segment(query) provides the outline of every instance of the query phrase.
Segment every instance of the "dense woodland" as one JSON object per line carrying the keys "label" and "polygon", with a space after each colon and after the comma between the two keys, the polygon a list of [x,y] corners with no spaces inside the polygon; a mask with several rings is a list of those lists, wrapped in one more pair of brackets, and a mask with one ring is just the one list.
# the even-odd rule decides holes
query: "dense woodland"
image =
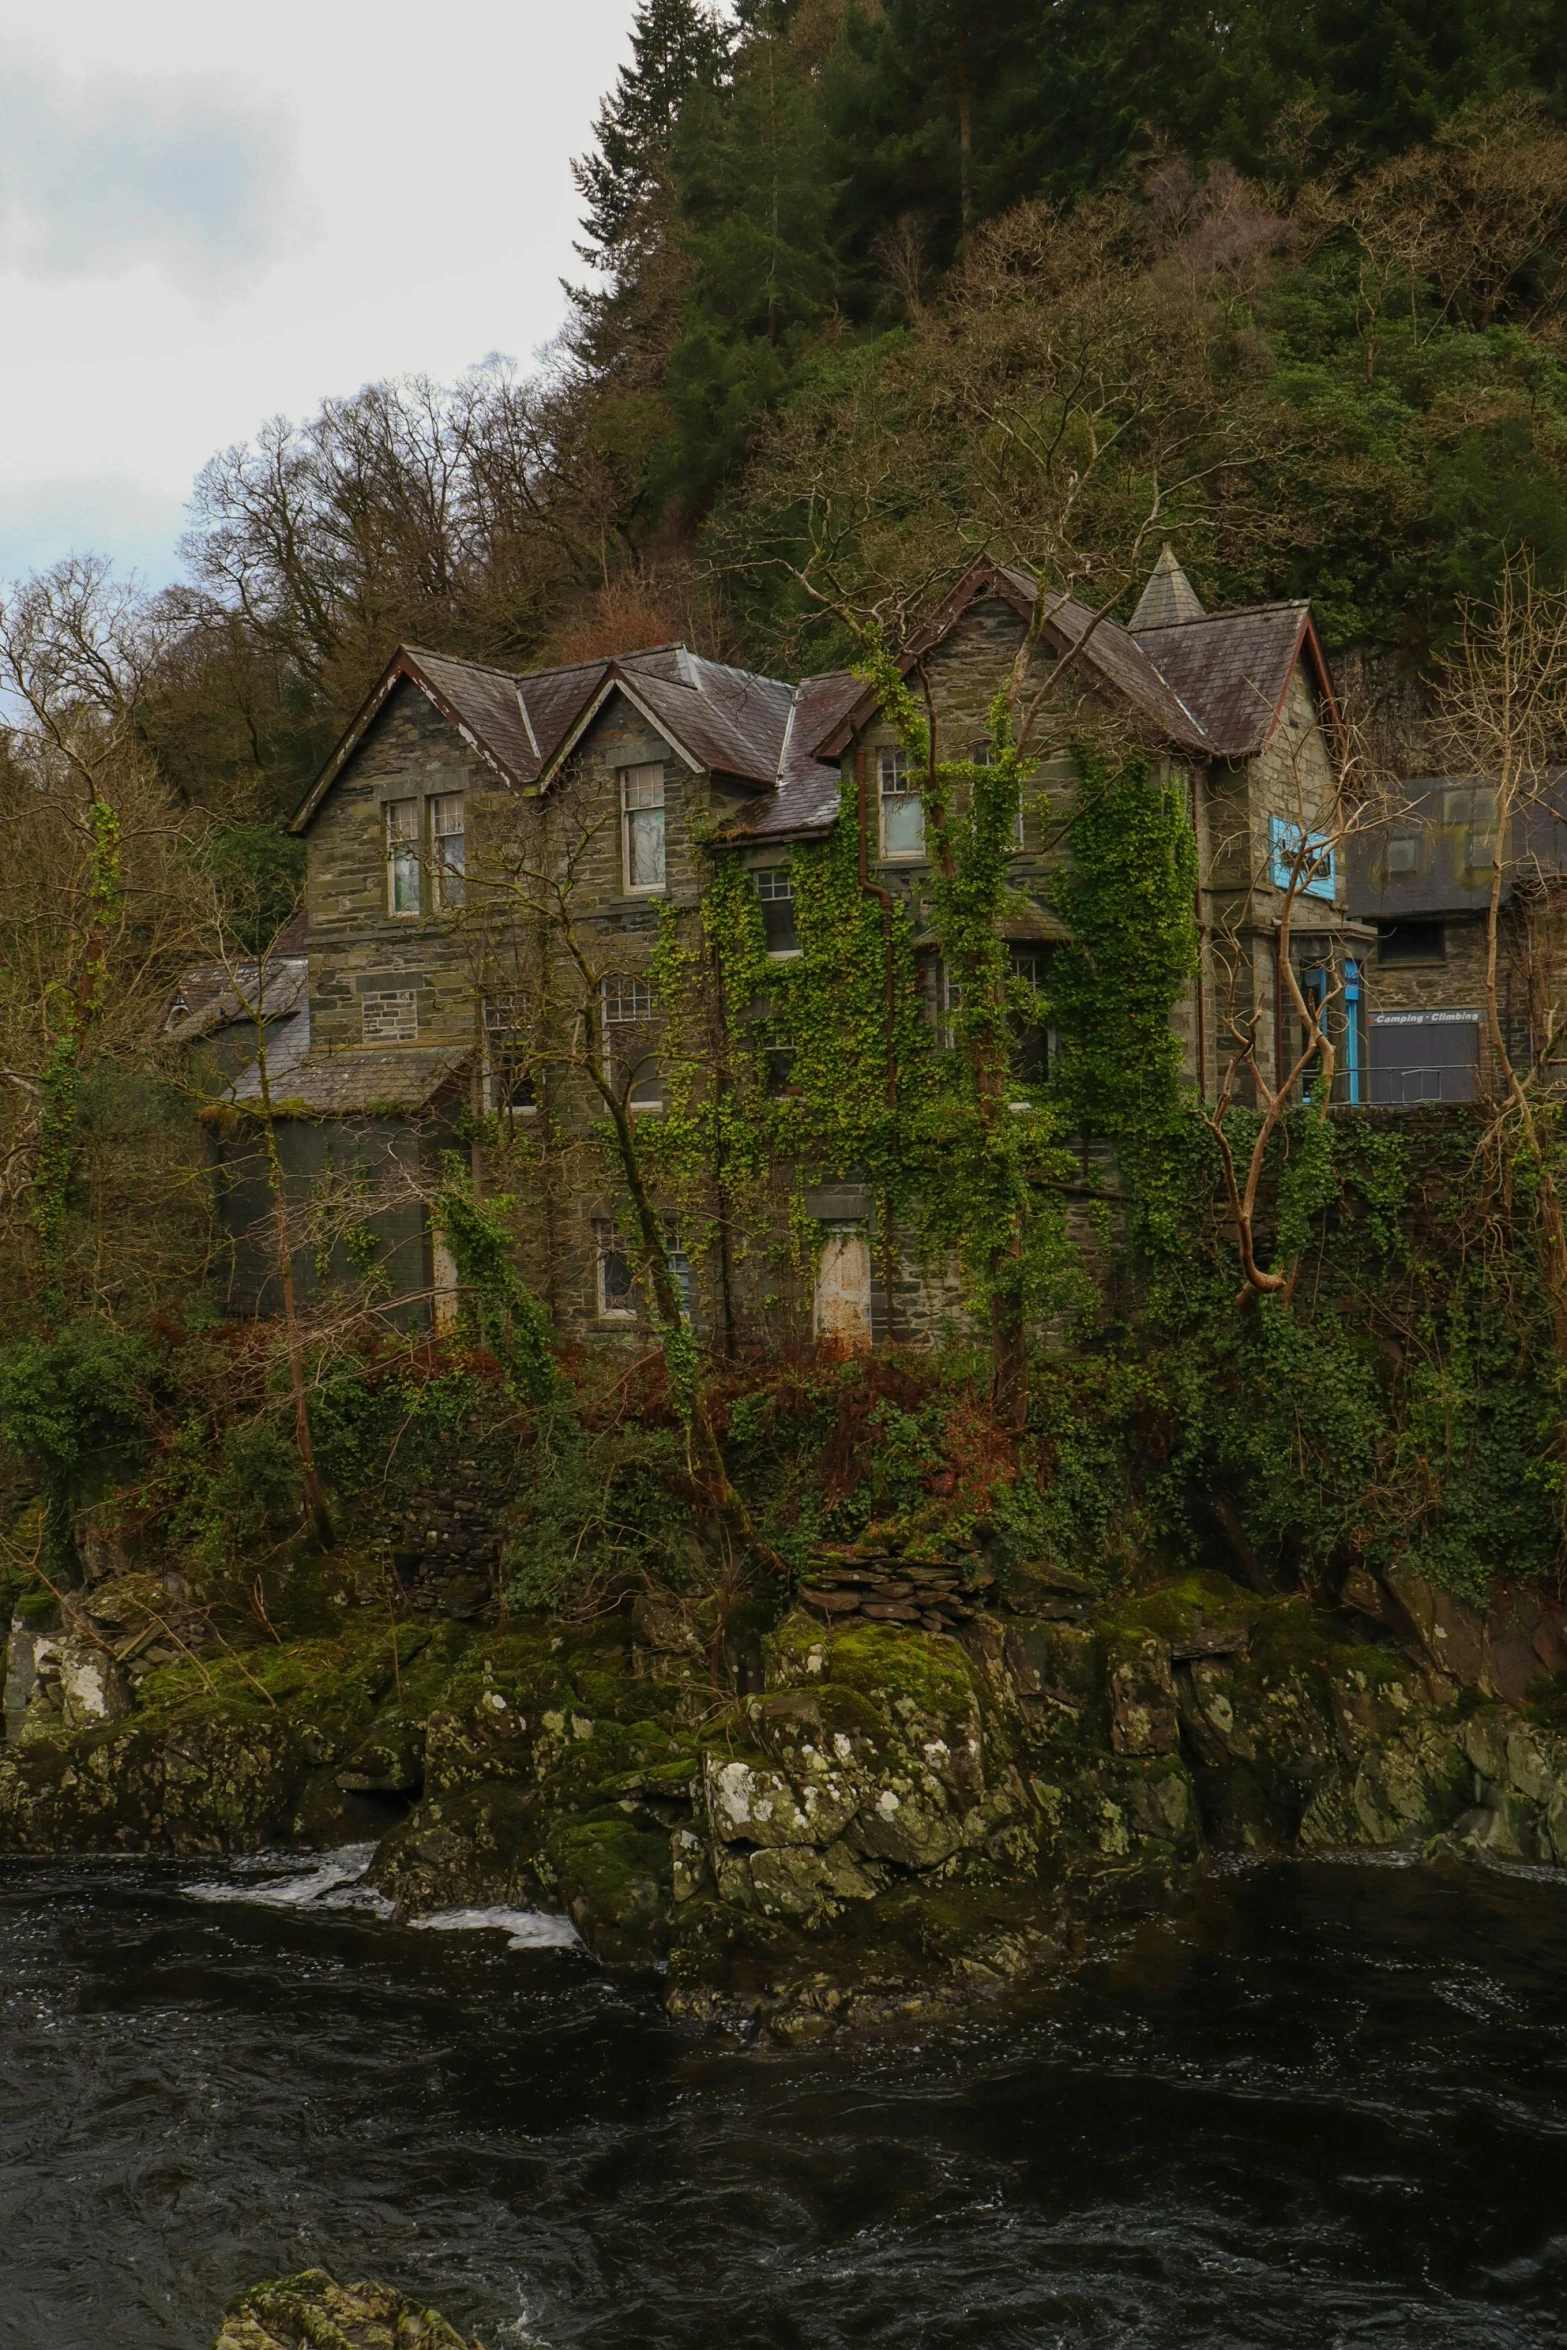
{"label": "dense woodland", "polygon": [[[58,1538],[71,1507],[132,1481],[140,1508],[215,1558],[288,1524],[298,1498],[289,1369],[267,1336],[222,1328],[210,1308],[211,1198],[186,1072],[161,1039],[171,985],[191,961],[263,947],[292,906],[300,855],[282,825],[400,639],[520,668],[681,637],[714,655],[790,676],[864,655],[986,548],[1120,612],[1166,536],[1211,602],[1309,594],[1340,674],[1393,754],[1418,757],[1427,675],[1520,555],[1548,593],[1567,587],[1567,43],[1555,5],[1242,6],[1223,24],[1146,5],[747,0],[722,21],[691,0],[648,0],[580,163],[581,267],[548,365],[364,386],[214,456],[195,485],[183,585],[148,597],[88,560],[11,588],[0,607],[0,679],[14,715],[0,780],[15,856],[0,879],[0,1212],[8,1237],[0,1398],[18,1506],[45,1485]],[[1355,1145],[1340,1176],[1313,1158],[1280,1213],[1317,1234],[1318,1291],[1238,1318],[1195,1133],[1162,1153],[1108,1095],[1103,1118],[1141,1195],[1143,1369],[1126,1369],[1125,1328],[1037,1385],[1024,1476],[999,1487],[970,1431],[960,1442],[1039,1543],[1098,1544],[1113,1520],[1180,1547],[1221,1529],[1241,1560],[1335,1561],[1405,1525],[1418,1490],[1432,1566],[1474,1590],[1499,1545],[1543,1569],[1560,1550],[1554,1352],[1519,1379],[1546,1309],[1524,1245],[1541,1162],[1484,1172],[1438,1239],[1420,1216],[1395,1240],[1414,1175],[1389,1144]],[[925,1492],[964,1413],[951,1366],[873,1392],[840,1379],[703,1416],[779,1495],[769,1540],[784,1547],[859,1489]],[[650,1453],[626,1448],[626,1395],[552,1454],[568,1485],[535,1500],[536,1557],[614,1557],[619,1536],[584,1537],[570,1494],[655,1488],[666,1367],[652,1375]],[[351,1495],[384,1422],[457,1408],[454,1370],[370,1403],[317,1331],[312,1414],[330,1479]],[[1382,1283],[1377,1337],[1354,1352],[1331,1280],[1315,1324],[1325,1217],[1342,1212],[1357,1307]],[[1079,1025],[1118,1036],[1101,987]],[[1443,1198],[1463,1191],[1453,1149],[1441,1148]],[[643,1494],[649,1556],[664,1519]]]}

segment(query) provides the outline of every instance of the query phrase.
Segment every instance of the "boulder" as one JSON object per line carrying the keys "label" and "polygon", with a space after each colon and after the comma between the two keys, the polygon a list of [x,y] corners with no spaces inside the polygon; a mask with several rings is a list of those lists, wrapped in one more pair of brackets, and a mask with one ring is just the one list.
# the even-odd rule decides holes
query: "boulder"
{"label": "boulder", "polygon": [[20,1623],[13,1627],[6,1646],[4,1705],[6,1737],[11,1743],[87,1728],[122,1718],[130,1709],[130,1694],[123,1671],[106,1644],[80,1631],[37,1632]]}
{"label": "boulder", "polygon": [[255,2286],[232,2301],[213,2350],[481,2350],[479,2345],[458,2334],[436,2311],[422,2307],[389,2287],[368,2283],[339,2286],[325,2271],[312,2269]]}

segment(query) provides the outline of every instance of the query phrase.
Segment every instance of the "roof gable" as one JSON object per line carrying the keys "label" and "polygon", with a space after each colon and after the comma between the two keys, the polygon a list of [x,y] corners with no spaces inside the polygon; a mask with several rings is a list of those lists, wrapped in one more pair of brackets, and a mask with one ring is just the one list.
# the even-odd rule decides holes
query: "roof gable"
{"label": "roof gable", "polygon": [[[1168,740],[1187,750],[1204,751],[1212,749],[1202,726],[1127,629],[1068,595],[1054,594],[1041,623],[1041,636],[1058,657],[1079,659],[1084,674],[1130,704]],[[923,624],[911,635],[897,659],[900,670],[906,677],[929,651],[946,637],[975,603],[994,596],[1010,604],[1027,623],[1034,620],[1040,586],[1027,572],[986,555],[977,559]],[[880,706],[877,689],[868,683],[814,747],[818,758],[838,757],[862,726],[872,722]]]}
{"label": "roof gable", "polygon": [[795,693],[788,684],[694,656],[682,645],[667,645],[521,675],[411,646],[400,647],[353,720],[292,820],[291,830],[304,832],[400,683],[419,691],[509,789],[530,792],[545,789],[612,693],[621,690],[694,771],[713,770],[760,787],[774,784]]}
{"label": "roof gable", "polygon": [[1136,643],[1201,725],[1216,755],[1232,759],[1257,755],[1273,736],[1296,665],[1305,665],[1334,732],[1339,722],[1326,664],[1306,600],[1299,600],[1239,609],[1137,630]]}

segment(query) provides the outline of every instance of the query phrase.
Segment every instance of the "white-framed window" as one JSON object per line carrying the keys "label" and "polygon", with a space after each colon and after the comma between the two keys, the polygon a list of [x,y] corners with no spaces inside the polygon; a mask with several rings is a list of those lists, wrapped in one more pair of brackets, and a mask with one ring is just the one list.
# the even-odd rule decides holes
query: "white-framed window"
{"label": "white-framed window", "polygon": [[433,796],[430,801],[432,881],[432,903],[438,908],[452,908],[463,905],[465,884],[465,830],[464,797],[460,792]]}
{"label": "white-framed window", "polygon": [[416,916],[422,911],[418,799],[410,798],[385,803],[384,814],[388,912],[400,916]]}
{"label": "white-framed window", "polygon": [[602,1220],[595,1222],[597,1312],[600,1319],[612,1321],[633,1321],[637,1314],[633,1267],[612,1222]]}
{"label": "white-framed window", "polygon": [[483,1009],[485,1040],[485,1107],[489,1115],[514,1119],[533,1116],[538,1108],[522,999],[514,994],[485,999]]}
{"label": "white-framed window", "polygon": [[663,1083],[657,1060],[636,1038],[617,1036],[616,1031],[650,1024],[657,1016],[657,996],[651,980],[630,974],[614,974],[601,981],[603,1067],[607,1081],[621,1089],[628,1110],[637,1115],[660,1115],[665,1108]]}
{"label": "white-framed window", "polygon": [[907,751],[899,747],[884,747],[877,753],[881,820],[881,852],[884,859],[919,858],[925,854],[924,813],[918,777],[911,773]]}
{"label": "white-framed window", "polygon": [[602,1016],[606,1025],[626,1024],[649,1021],[657,1014],[656,994],[652,982],[644,977],[627,974],[614,974],[604,978],[601,984]]}
{"label": "white-framed window", "polygon": [[662,892],[666,885],[665,772],[662,762],[628,767],[620,771],[622,810],[624,887],[628,894]]}
{"label": "white-framed window", "polygon": [[799,952],[791,877],[788,867],[761,869],[753,875],[761,907],[767,951],[772,956],[789,956]]}

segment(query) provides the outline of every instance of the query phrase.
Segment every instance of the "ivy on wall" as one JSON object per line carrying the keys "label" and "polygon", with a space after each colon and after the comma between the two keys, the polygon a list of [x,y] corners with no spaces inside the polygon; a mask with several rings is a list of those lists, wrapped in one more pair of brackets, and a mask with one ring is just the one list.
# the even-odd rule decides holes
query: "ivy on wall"
{"label": "ivy on wall", "polygon": [[1140,1241],[1155,1253],[1177,1246],[1181,1204],[1191,1179],[1189,1138],[1182,1134],[1182,1051],[1170,1024],[1172,1010],[1198,970],[1196,843],[1179,787],[1155,777],[1145,756],[1131,753],[1115,764],[1101,751],[1078,751],[1080,802],[1069,829],[1071,860],[1052,877],[1051,898],[1072,936],[1053,961],[1050,1002],[1063,1053],[1053,1089],[1063,1114],[1075,1127],[1104,1136],[1114,1145],[1124,1181],[1135,1199]]}

